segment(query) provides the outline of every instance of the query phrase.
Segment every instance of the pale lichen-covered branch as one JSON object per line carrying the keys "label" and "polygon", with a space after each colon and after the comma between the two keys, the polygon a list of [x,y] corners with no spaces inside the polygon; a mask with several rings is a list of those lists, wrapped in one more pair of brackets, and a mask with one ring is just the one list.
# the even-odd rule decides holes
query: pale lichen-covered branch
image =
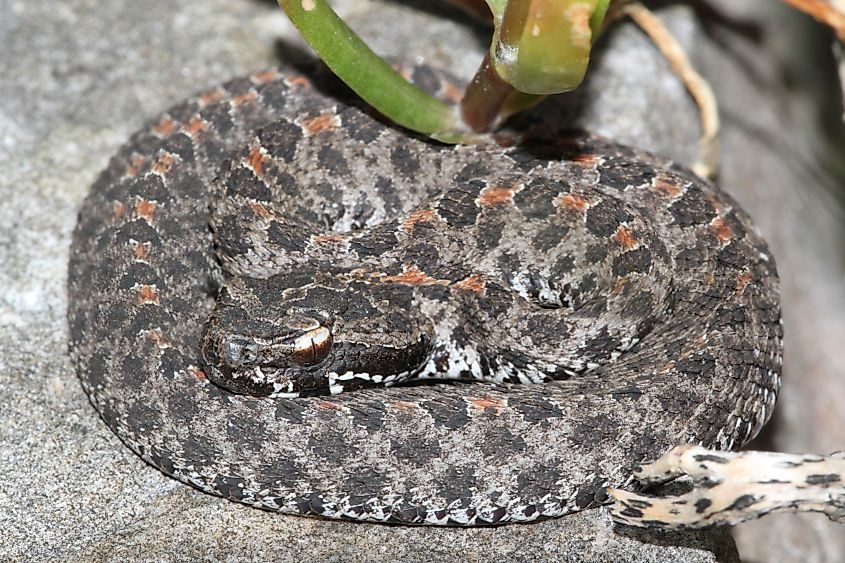
{"label": "pale lichen-covered branch", "polygon": [[616,523],[639,527],[678,529],[701,528],[719,525],[733,525],[774,512],[795,511],[824,513],[833,521],[845,519],[845,451],[825,456],[752,451],[737,453],[720,452],[689,445],[675,447],[655,461],[635,470],[635,476],[643,485],[661,483],[686,475],[692,478],[692,489],[683,495],[670,497],[656,497],[615,489],[609,491],[616,502],[612,509],[612,516]]}

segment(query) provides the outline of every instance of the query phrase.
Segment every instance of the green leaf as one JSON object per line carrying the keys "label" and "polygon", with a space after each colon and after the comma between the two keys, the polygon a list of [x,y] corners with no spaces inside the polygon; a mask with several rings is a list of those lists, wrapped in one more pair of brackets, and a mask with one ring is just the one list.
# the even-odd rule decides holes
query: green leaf
{"label": "green leaf", "polygon": [[370,105],[399,125],[444,142],[472,142],[474,138],[461,123],[454,108],[434,98],[408,82],[376,54],[338,17],[325,0],[278,0],[279,4],[294,25],[315,51],[337,76]]}
{"label": "green leaf", "polygon": [[587,68],[592,44],[608,8],[609,0],[486,0],[494,16],[495,32],[490,54],[495,68],[500,77],[519,91],[532,94],[552,94],[572,90],[581,84]]}

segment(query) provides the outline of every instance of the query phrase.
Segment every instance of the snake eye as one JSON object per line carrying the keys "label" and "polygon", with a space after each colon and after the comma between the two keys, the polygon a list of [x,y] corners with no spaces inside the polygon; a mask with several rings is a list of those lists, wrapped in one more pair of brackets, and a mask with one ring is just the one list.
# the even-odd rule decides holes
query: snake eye
{"label": "snake eye", "polygon": [[328,328],[320,327],[309,331],[297,338],[294,342],[293,360],[297,365],[304,366],[310,366],[318,363],[327,357],[332,347],[332,335]]}

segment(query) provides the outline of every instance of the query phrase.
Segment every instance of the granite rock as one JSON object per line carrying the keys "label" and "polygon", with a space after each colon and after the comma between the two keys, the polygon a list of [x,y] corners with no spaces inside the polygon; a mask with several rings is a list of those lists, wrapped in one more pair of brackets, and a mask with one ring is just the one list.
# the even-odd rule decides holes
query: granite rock
{"label": "granite rock", "polygon": [[[224,560],[429,561],[433,560],[688,561],[737,560],[730,533],[660,534],[613,528],[604,511],[592,511],[554,521],[528,525],[468,530],[389,527],[286,517],[240,506],[196,491],[167,478],[137,459],[101,422],[79,386],[66,352],[66,291],[68,246],[77,208],[112,152],[143,122],[176,101],[219,81],[289,60],[301,59],[309,53],[273,2],[249,0],[209,0],[189,3],[70,0],[63,2],[0,0],[0,197],[0,407],[0,560]],[[687,7],[662,12],[674,31],[716,81],[717,94],[726,97],[723,182],[753,214],[774,248],[784,279],[788,348],[786,393],[778,422],[794,450],[826,449],[831,442],[805,429],[788,429],[807,415],[814,425],[842,423],[842,414],[825,403],[843,384],[823,377],[821,407],[812,406],[800,387],[814,384],[814,372],[833,373],[844,361],[833,353],[845,330],[841,267],[831,261],[838,248],[830,205],[814,203],[817,192],[796,193],[807,171],[773,149],[788,141],[783,122],[781,91],[754,80],[779,81],[772,56],[755,59],[760,47],[737,39],[728,53],[721,48],[729,38],[708,36]],[[690,163],[698,132],[696,109],[661,57],[637,30],[626,24],[604,38],[587,86],[546,109],[571,123]],[[338,0],[336,9],[383,54],[418,57],[468,78],[484,51],[484,32],[453,11],[421,1]]]}

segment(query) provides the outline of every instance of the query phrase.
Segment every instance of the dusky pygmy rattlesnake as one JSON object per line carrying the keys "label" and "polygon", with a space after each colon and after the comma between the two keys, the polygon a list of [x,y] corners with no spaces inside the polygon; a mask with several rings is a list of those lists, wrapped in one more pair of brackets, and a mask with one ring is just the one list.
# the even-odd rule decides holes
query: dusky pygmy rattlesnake
{"label": "dusky pygmy rattlesnake", "polygon": [[[411,524],[494,524],[558,516],[606,502],[605,486],[627,483],[632,467],[682,442],[731,449],[753,437],[770,415],[779,386],[781,334],[777,271],[767,248],[733,198],[664,159],[586,135],[497,146],[444,147],[409,137],[317,88],[304,76],[271,70],[218,87],[173,108],[129,140],[99,177],[81,210],[72,245],[69,274],[71,352],[84,387],[103,419],[132,450],[166,473],[212,494],[281,512]],[[389,371],[491,378],[492,383],[457,382],[362,389],[330,396],[283,398],[367,386],[391,378]],[[258,379],[246,382],[230,366],[215,376],[228,386],[277,398],[230,393],[210,381],[200,345],[205,331],[207,357],[248,367]],[[209,195],[216,201],[212,221],[218,256],[210,226]],[[230,283],[215,311],[215,297],[224,283]],[[422,67],[415,78],[425,81],[434,77]],[[534,386],[513,381],[554,379]],[[256,357],[273,361],[256,371]],[[230,273],[260,276],[230,280]]]}

